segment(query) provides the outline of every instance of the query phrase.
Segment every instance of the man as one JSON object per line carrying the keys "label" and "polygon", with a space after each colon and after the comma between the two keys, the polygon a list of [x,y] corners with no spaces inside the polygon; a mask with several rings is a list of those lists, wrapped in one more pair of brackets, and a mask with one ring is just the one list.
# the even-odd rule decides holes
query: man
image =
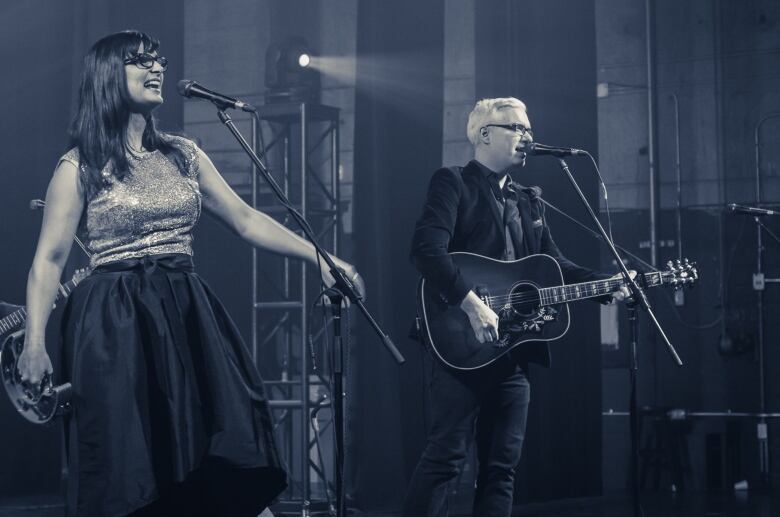
{"label": "man", "polygon": [[[435,172],[431,180],[423,213],[417,223],[412,243],[411,258],[426,280],[450,305],[458,305],[464,311],[479,342],[488,344],[498,339],[498,315],[471,290],[471,284],[449,257],[448,252],[465,251],[503,260],[515,260],[531,254],[544,253],[554,257],[561,266],[566,284],[610,277],[579,266],[564,258],[554,242],[546,225],[539,187],[526,188],[513,183],[508,174],[510,169],[524,166],[526,156],[522,146],[532,141],[531,125],[524,104],[515,97],[479,100],[468,118],[467,135],[474,148],[474,159],[464,167],[442,168]],[[546,342],[534,342],[504,356],[490,365],[472,372],[449,370],[434,360],[430,389],[431,405],[431,426],[426,447],[413,475],[404,504],[403,515],[407,517],[438,516],[446,514],[448,485],[459,473],[472,439],[476,437],[478,468],[473,515],[479,517],[510,516],[515,468],[519,461],[525,431],[530,389],[526,376],[527,364],[534,361],[549,367],[550,358]],[[620,301],[629,295],[624,287],[611,296]]]}

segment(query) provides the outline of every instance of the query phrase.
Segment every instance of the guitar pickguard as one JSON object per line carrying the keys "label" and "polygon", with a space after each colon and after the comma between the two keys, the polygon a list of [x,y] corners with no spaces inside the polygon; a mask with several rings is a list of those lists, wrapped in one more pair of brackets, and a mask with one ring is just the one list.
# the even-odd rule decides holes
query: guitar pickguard
{"label": "guitar pickguard", "polygon": [[556,320],[559,312],[555,307],[549,306],[539,307],[531,317],[520,315],[509,306],[499,310],[499,333],[502,337],[495,345],[501,347],[509,345],[512,341],[529,333],[541,333],[545,325]]}

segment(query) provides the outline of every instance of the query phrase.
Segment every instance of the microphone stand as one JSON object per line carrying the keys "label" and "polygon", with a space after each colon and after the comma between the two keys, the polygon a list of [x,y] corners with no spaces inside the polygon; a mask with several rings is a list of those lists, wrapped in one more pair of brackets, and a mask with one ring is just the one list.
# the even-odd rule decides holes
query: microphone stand
{"label": "microphone stand", "polygon": [[346,516],[343,486],[344,434],[343,421],[343,350],[342,327],[342,305],[343,295],[338,289],[330,290],[328,296],[330,300],[333,318],[333,334],[334,338],[333,345],[333,391],[336,392],[332,395],[334,420],[338,423],[334,426],[335,440],[337,446],[334,454],[336,466],[335,478],[336,496],[336,516]]}
{"label": "microphone stand", "polygon": [[[268,170],[239,131],[225,110],[231,107],[228,103],[212,100],[218,109],[219,119],[230,131],[274,192],[276,196],[301,228],[307,238],[314,246],[318,255],[326,262],[330,272],[335,280],[335,285],[329,288],[329,296],[333,304],[334,326],[334,390],[332,394],[335,432],[337,447],[335,463],[336,479],[336,505],[337,517],[344,517],[343,470],[344,451],[343,436],[344,432],[343,409],[343,352],[341,330],[341,301],[345,297],[358,307],[390,353],[399,365],[406,361],[388,335],[381,329],[364,304],[362,295],[358,292],[353,283],[335,263],[318,242],[305,219],[292,206],[282,190],[270,174]],[[303,397],[309,396],[304,392]]]}
{"label": "microphone stand", "polygon": [[636,517],[641,517],[641,507],[639,493],[639,425],[637,407],[637,376],[638,372],[637,349],[638,324],[636,314],[637,307],[643,308],[650,318],[673,360],[678,366],[682,366],[682,362],[660,325],[644,293],[630,276],[629,272],[616,249],[571,173],[567,164],[563,159],[559,158],[559,165],[578,195],[619,267],[625,281],[631,292],[633,301],[629,303],[629,315],[631,330],[630,370],[630,399],[629,404],[632,454],[632,500],[633,512]]}

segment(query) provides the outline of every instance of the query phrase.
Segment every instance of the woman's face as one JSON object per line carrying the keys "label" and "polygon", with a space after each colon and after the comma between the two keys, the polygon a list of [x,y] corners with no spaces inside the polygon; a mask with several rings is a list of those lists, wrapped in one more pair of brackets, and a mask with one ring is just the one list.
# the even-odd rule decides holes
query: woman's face
{"label": "woman's face", "polygon": [[161,92],[166,61],[158,56],[156,52],[145,53],[142,43],[135,56],[125,60],[125,67],[127,86],[133,111],[148,113],[164,102]]}

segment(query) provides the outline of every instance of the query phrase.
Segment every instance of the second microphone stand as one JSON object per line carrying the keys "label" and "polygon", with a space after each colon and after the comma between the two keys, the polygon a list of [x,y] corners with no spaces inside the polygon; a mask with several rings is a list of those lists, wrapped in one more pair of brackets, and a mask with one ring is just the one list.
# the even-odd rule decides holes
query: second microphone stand
{"label": "second microphone stand", "polygon": [[660,325],[644,293],[631,276],[616,249],[571,173],[567,164],[563,159],[559,158],[559,165],[573,187],[619,267],[625,282],[629,288],[633,299],[629,305],[629,315],[631,330],[630,370],[630,399],[629,404],[632,458],[632,500],[633,514],[637,517],[641,517],[641,508],[639,494],[639,425],[637,406],[637,382],[638,372],[637,349],[638,325],[636,312],[638,307],[644,309],[664,342],[669,353],[676,364],[682,367],[682,362]]}
{"label": "second microphone stand", "polygon": [[[341,301],[345,298],[358,307],[366,319],[380,338],[385,347],[399,364],[403,364],[405,360],[388,335],[383,331],[364,305],[362,295],[357,290],[352,280],[345,275],[343,270],[337,267],[329,255],[318,242],[310,227],[301,214],[294,209],[282,190],[249,144],[237,128],[225,110],[232,106],[217,101],[213,101],[217,107],[219,119],[231,132],[275,194],[281,204],[285,207],[314,247],[317,253],[326,264],[335,281],[334,285],[329,289],[329,296],[333,302],[334,318],[334,384],[332,398],[336,443],[335,467],[336,475],[336,509],[338,517],[344,517],[343,461],[344,457],[343,384],[343,350],[341,336]],[[303,392],[304,397],[309,395]]]}

